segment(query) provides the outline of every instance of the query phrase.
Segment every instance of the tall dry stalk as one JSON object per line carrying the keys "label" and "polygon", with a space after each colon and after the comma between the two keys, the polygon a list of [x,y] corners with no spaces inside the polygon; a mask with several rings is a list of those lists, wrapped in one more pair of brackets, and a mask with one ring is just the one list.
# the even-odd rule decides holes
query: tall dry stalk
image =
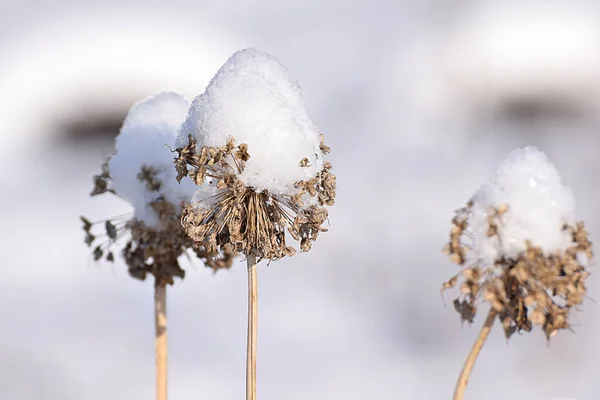
{"label": "tall dry stalk", "polygon": [[492,309],[491,309],[483,326],[466,360],[457,382],[454,395],[452,400],[462,400],[473,368],[477,358],[490,332],[496,316],[496,312]]}
{"label": "tall dry stalk", "polygon": [[[81,217],[85,234],[85,243],[93,249],[92,253],[95,261],[115,262],[119,254],[123,259],[132,278],[144,281],[151,276],[155,278],[154,291],[156,378],[156,399],[167,400],[167,344],[166,321],[166,285],[173,285],[176,278],[184,279],[185,273],[178,260],[184,253],[190,261],[192,253],[208,267],[214,270],[230,267],[235,253],[224,249],[216,254],[208,254],[209,249],[197,244],[185,233],[181,223],[181,200],[192,198],[196,190],[177,185],[175,177],[178,171],[172,169],[173,156],[168,147],[176,145],[179,128],[190,107],[189,101],[182,96],[172,92],[162,92],[135,104],[129,111],[115,143],[116,152],[103,162],[100,174],[93,176],[92,196],[109,193],[129,202],[134,209],[134,213],[101,220],[94,223],[86,218]],[[98,233],[98,225],[104,227]]]}
{"label": "tall dry stalk", "polygon": [[[217,256],[221,253],[241,253],[247,257],[248,283],[248,317],[246,379],[246,400],[256,400],[257,323],[257,278],[256,263],[265,260],[276,260],[294,255],[297,249],[286,244],[286,240],[292,239],[299,242],[301,250],[305,252],[310,250],[319,233],[328,230],[322,226],[327,220],[329,211],[324,207],[334,205],[336,178],[330,171],[332,167],[330,162],[322,162],[322,168],[310,180],[293,182],[294,192],[271,192],[265,189],[259,191],[253,186],[247,186],[242,179],[249,156],[247,144],[243,143],[236,146],[234,137],[229,137],[223,146],[215,147],[203,146],[198,153],[198,141],[189,133],[187,146],[177,149],[178,156],[175,162],[179,180],[188,175],[200,186],[204,185],[207,178],[215,179],[217,192],[210,197],[210,201],[183,205],[181,224],[196,246],[203,246],[209,256]],[[298,161],[298,169],[309,168],[310,160],[306,157]],[[321,152],[325,154],[329,152],[322,135],[319,139]],[[312,197],[315,201],[310,207],[306,203]],[[316,162],[322,161],[317,157]]]}
{"label": "tall dry stalk", "polygon": [[157,400],[167,400],[167,327],[166,304],[166,286],[158,283],[155,286],[155,295],[154,299],[155,311],[155,340],[156,362],[156,396]]}
{"label": "tall dry stalk", "polygon": [[246,400],[256,400],[256,365],[257,343],[257,328],[258,322],[257,311],[258,305],[257,294],[258,296],[257,280],[256,259],[255,255],[251,254],[247,256],[248,282],[248,322],[247,345],[246,389]]}

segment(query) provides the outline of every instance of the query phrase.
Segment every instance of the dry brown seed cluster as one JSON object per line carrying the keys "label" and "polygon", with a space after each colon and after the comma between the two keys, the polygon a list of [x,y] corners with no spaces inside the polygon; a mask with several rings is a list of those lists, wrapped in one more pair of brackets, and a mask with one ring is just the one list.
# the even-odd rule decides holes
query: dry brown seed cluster
{"label": "dry brown seed cluster", "polygon": [[[122,250],[122,254],[126,262],[130,276],[144,281],[148,273],[155,277],[157,285],[173,284],[175,277],[183,278],[185,274],[178,261],[178,257],[188,249],[193,247],[193,242],[184,232],[180,223],[181,216],[176,211],[176,206],[160,197],[149,204],[158,216],[159,228],[150,227],[143,222],[135,219],[123,220],[114,223],[109,220],[104,221],[105,234],[100,237],[108,237],[108,240],[96,246],[93,251],[94,260],[97,261],[104,257],[107,261],[114,262],[114,254],[110,249],[119,239],[129,234],[129,238]],[[196,247],[194,250],[198,258],[202,259],[205,265],[215,270],[231,267],[234,254],[224,249],[221,254],[209,256],[203,247]],[[156,170],[150,167],[143,166],[138,176],[139,180],[145,183],[148,190],[153,191],[160,191],[161,183],[157,176]],[[94,177],[95,186],[92,192],[92,196],[108,192],[115,193],[110,188],[110,177],[105,163],[102,174]],[[91,232],[93,225],[88,219],[81,217],[86,235],[85,241],[90,247],[97,238]]]}
{"label": "dry brown seed cluster", "polygon": [[[449,243],[444,247],[444,251],[456,263],[464,267],[462,271],[443,284],[442,290],[450,289],[459,284],[459,295],[454,301],[454,307],[461,316],[462,321],[472,322],[477,310],[477,304],[481,299],[489,303],[503,325],[506,337],[510,338],[515,332],[530,332],[534,325],[539,325],[549,339],[554,336],[559,330],[571,328],[568,320],[570,311],[579,307],[587,293],[585,281],[589,274],[581,257],[591,261],[593,258],[592,247],[583,223],[579,222],[574,226],[566,226],[562,229],[570,231],[573,245],[563,252],[547,255],[529,241],[526,250],[515,259],[499,259],[492,265],[484,265],[480,260],[464,268],[468,260],[466,256],[469,246],[463,243],[463,238],[469,236],[468,227],[468,219],[472,203],[469,202],[465,208],[458,210],[453,220]],[[509,211],[508,207],[502,207],[490,211],[488,222],[488,236],[498,236],[499,217],[504,213]]]}
{"label": "dry brown seed cluster", "polygon": [[[239,180],[239,176],[244,170],[246,162],[250,157],[246,143],[236,147],[234,139],[230,138],[225,145],[218,147],[202,147],[200,154],[196,154],[197,142],[190,134],[188,145],[177,150],[179,155],[175,162],[179,182],[187,174],[198,185],[203,185],[207,176],[217,181],[218,193],[206,202],[211,207],[201,208],[191,204],[185,204],[181,221],[187,234],[193,239],[196,244],[204,247],[210,256],[224,250],[256,255],[260,259],[274,260],[297,253],[293,247],[286,244],[286,228],[293,238],[300,242],[301,251],[309,251],[319,232],[327,231],[321,225],[327,220],[328,212],[324,206],[334,205],[336,186],[336,178],[331,172],[331,163],[325,161],[322,172],[310,180],[296,182],[295,187],[298,191],[293,195],[273,194],[265,190],[258,192],[251,187],[247,187]],[[306,195],[317,198],[319,205],[304,207],[302,199]],[[330,149],[323,143],[324,138],[321,134],[321,150],[325,155]],[[308,159],[299,160],[300,166],[309,166]]]}
{"label": "dry brown seed cluster", "polygon": [[114,191],[109,187],[110,183],[110,178],[108,166],[108,162],[104,162],[101,167],[101,174],[93,176],[94,187],[90,195],[93,196],[105,193],[106,192],[110,192],[114,194]]}

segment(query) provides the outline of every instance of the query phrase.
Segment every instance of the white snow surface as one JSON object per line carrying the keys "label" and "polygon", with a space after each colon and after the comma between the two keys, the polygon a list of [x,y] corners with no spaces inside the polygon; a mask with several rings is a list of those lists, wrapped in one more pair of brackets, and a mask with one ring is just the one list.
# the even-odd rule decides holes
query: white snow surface
{"label": "white snow surface", "polygon": [[[136,104],[130,109],[119,134],[116,138],[116,152],[109,160],[109,169],[113,188],[117,194],[127,199],[133,205],[135,212],[134,217],[144,222],[150,226],[158,227],[158,219],[156,214],[148,204],[162,195],[169,201],[179,207],[181,200],[189,200],[195,190],[193,183],[188,180],[182,180],[181,185],[176,182],[176,173],[173,163],[174,155],[169,147],[174,147],[178,129],[184,119],[189,108],[189,101],[179,94],[172,92],[163,92],[150,97]],[[143,165],[154,167],[158,172],[158,178],[162,183],[160,192],[152,192],[147,189],[145,183],[140,181],[137,176]]]}
{"label": "white snow surface", "polygon": [[[259,191],[266,190],[275,194],[290,194],[296,191],[293,186],[295,182],[312,178],[322,169],[323,162],[319,146],[319,131],[307,116],[302,99],[302,92],[298,82],[291,77],[286,67],[273,56],[253,48],[246,48],[233,54],[217,73],[204,92],[193,101],[186,120],[181,128],[177,144],[178,148],[186,143],[189,133],[198,140],[198,146],[219,146],[225,144],[229,136],[235,138],[236,144],[247,143],[250,158],[240,179],[245,185]],[[309,167],[300,167],[299,162],[305,158],[309,159]]]}
{"label": "white snow surface", "polygon": [[[530,240],[533,245],[541,247],[546,254],[564,250],[572,244],[572,238],[568,231],[561,230],[564,224],[573,224],[575,220],[575,204],[574,197],[570,189],[562,184],[561,177],[555,167],[543,152],[534,147],[526,147],[509,153],[489,181],[480,188],[473,197],[473,205],[469,223],[473,238],[473,252],[475,257],[491,264],[501,257],[513,258],[526,249],[526,240]],[[492,209],[497,209],[503,206],[509,206],[499,219],[498,235],[488,237],[488,216]]]}

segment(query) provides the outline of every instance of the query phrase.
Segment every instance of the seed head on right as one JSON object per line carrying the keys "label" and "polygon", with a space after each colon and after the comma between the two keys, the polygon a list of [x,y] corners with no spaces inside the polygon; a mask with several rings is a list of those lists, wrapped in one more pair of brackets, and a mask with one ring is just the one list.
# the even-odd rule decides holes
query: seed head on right
{"label": "seed head on right", "polygon": [[457,211],[453,221],[449,240],[443,251],[463,269],[443,285],[442,291],[459,286],[459,295],[454,301],[454,306],[462,321],[473,322],[480,302],[488,302],[502,324],[507,338],[516,332],[530,332],[537,324],[549,339],[562,329],[570,329],[569,317],[572,311],[579,308],[587,294],[586,280],[590,274],[588,268],[593,260],[592,246],[583,222],[575,219],[575,203],[573,194],[569,188],[563,185],[561,176],[545,154],[532,146],[510,152],[490,180],[479,189],[464,208]]}

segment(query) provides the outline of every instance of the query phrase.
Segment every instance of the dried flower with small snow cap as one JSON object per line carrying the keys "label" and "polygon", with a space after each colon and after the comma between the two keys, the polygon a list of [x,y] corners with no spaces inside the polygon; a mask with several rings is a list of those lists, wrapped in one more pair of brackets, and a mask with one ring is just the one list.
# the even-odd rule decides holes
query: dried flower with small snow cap
{"label": "dried flower with small snow cap", "polygon": [[[116,152],[102,167],[102,173],[94,178],[93,196],[108,192],[122,197],[130,202],[134,209],[133,218],[122,218],[116,223],[106,219],[104,227],[109,241],[94,247],[94,260],[99,260],[106,254],[106,261],[114,261],[114,254],[108,249],[124,236],[128,237],[122,253],[132,277],[143,280],[150,274],[155,277],[154,292],[156,357],[156,394],[158,400],[167,400],[167,345],[166,286],[174,283],[174,277],[183,278],[185,274],[179,263],[179,257],[193,248],[197,257],[214,270],[230,267],[234,253],[225,249],[219,254],[209,254],[203,247],[193,247],[194,243],[185,233],[181,225],[181,200],[189,198],[196,188],[192,183],[177,184],[172,166],[173,154],[169,146],[174,144],[178,128],[183,120],[189,107],[189,101],[175,93],[161,93],[134,105],[128,114],[120,133],[116,139]],[[92,231],[93,224],[82,216],[87,244],[91,246],[96,239]]]}
{"label": "dried flower with small snow cap", "polygon": [[476,311],[476,300],[482,298],[491,305],[504,325],[506,336],[510,337],[515,331],[530,331],[533,325],[540,325],[549,339],[559,330],[570,327],[565,319],[570,310],[580,305],[586,293],[585,279],[590,275],[586,268],[592,259],[592,250],[583,223],[575,220],[573,195],[569,188],[563,186],[560,176],[545,154],[535,148],[528,147],[510,153],[491,181],[481,188],[463,209],[459,210],[454,218],[449,242],[444,249],[457,264],[466,266],[468,250],[475,261],[443,286],[447,289],[462,280],[460,287],[460,298],[454,301],[464,320],[471,323]]}
{"label": "dried flower with small snow cap", "polygon": [[571,190],[563,185],[559,173],[544,153],[534,147],[525,147],[509,154],[488,183],[482,186],[464,208],[458,210],[453,220],[449,243],[444,247],[444,251],[456,263],[463,267],[462,271],[443,284],[442,291],[459,285],[459,296],[453,302],[462,320],[471,323],[476,314],[478,303],[482,300],[490,304],[488,318],[466,364],[458,384],[455,399],[461,398],[472,365],[495,319],[501,322],[507,339],[517,332],[530,332],[535,325],[540,326],[548,340],[560,330],[570,328],[568,319],[570,312],[580,306],[587,292],[585,281],[589,274],[587,268],[593,260],[592,247],[583,223],[576,220],[574,209],[575,202]]}
{"label": "dried flower with small snow cap", "polygon": [[[103,221],[108,240],[94,248],[94,257],[96,261],[105,256],[107,261],[114,261],[114,254],[110,249],[121,237],[128,236],[128,240],[121,251],[132,277],[144,280],[149,273],[155,277],[157,285],[173,284],[173,277],[185,277],[177,258],[193,247],[193,243],[180,226],[181,210],[180,201],[189,197],[195,190],[191,183],[179,185],[175,182],[175,173],[172,168],[172,153],[168,146],[174,144],[178,127],[183,120],[189,107],[189,102],[178,94],[167,92],[148,98],[132,107],[116,140],[116,152],[102,167],[102,173],[94,177],[93,196],[108,192],[115,194],[129,201],[135,210],[131,219],[120,218]],[[220,257],[208,256],[203,248],[195,248],[196,255],[214,270],[231,266],[231,253],[223,253]],[[87,244],[91,246],[97,237],[92,232],[93,224],[87,219],[82,217]]]}
{"label": "dried flower with small snow cap", "polygon": [[275,260],[295,254],[296,250],[286,242],[286,229],[294,240],[299,240],[301,251],[308,251],[320,232],[327,231],[322,226],[329,215],[325,207],[334,204],[336,185],[335,176],[331,172],[331,163],[324,161],[322,156],[330,151],[304,110],[299,86],[289,75],[287,69],[272,56],[254,49],[246,49],[236,52],[219,71],[204,93],[195,99],[178,137],[176,168],[179,181],[188,174],[199,187],[190,204],[184,206],[182,223],[188,235],[212,254],[227,248],[245,254],[254,254],[259,259]]}

